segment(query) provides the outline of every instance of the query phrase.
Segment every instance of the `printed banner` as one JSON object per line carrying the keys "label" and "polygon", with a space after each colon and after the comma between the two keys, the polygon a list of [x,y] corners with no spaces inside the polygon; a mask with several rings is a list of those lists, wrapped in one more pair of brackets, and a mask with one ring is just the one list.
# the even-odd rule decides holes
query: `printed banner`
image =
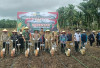
{"label": "printed banner", "polygon": [[35,18],[40,18],[53,19],[58,19],[58,12],[18,12],[17,14],[17,18],[20,19]]}
{"label": "printed banner", "polygon": [[29,28],[29,31],[33,33],[35,29],[36,30],[41,30],[39,29],[44,28],[44,31],[48,29],[50,29],[52,31],[56,31],[57,29],[57,22],[58,16],[58,12],[18,12],[17,15],[17,28],[18,32],[21,28],[23,31],[26,26],[30,27]]}
{"label": "printed banner", "polygon": [[[57,20],[45,19],[27,19],[26,18],[25,23],[30,29],[30,32],[34,32],[34,30],[40,30],[42,28],[45,30],[50,29],[52,31],[53,30],[57,30],[57,25],[56,27],[57,23]],[[52,28],[52,26],[53,26],[53,27]]]}

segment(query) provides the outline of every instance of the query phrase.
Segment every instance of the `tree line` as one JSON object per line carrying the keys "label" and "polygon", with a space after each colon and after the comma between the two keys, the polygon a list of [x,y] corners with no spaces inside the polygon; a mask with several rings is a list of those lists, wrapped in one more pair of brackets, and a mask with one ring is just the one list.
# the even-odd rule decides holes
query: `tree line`
{"label": "tree line", "polygon": [[56,10],[59,12],[59,16],[58,23],[59,24],[61,28],[68,28],[72,29],[76,28],[87,29],[99,29],[100,27],[100,0],[89,0],[85,1],[84,3],[84,1],[77,6],[80,10],[75,9],[75,6],[71,4],[70,3],[68,7],[64,6],[66,7],[61,7]]}
{"label": "tree line", "polygon": [[15,20],[11,20],[7,19],[6,21],[6,19],[2,19],[1,21],[0,19],[0,28],[16,28],[17,21]]}

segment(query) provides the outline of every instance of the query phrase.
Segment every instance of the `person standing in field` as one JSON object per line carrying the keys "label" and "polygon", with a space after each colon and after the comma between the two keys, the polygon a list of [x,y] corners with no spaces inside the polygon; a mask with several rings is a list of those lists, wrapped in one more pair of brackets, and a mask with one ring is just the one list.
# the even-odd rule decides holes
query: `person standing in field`
{"label": "person standing in field", "polygon": [[88,37],[90,44],[90,46],[93,46],[93,44],[95,41],[95,33],[94,35],[95,31],[92,31],[90,35]]}
{"label": "person standing in field", "polygon": [[40,37],[39,42],[40,50],[44,50],[45,48],[45,41],[44,34],[45,34],[43,30],[43,28],[41,28],[40,35],[39,34]]}
{"label": "person standing in field", "polygon": [[31,40],[31,34],[28,30],[30,29],[27,27],[26,26],[24,30],[26,31],[22,33],[25,44],[25,49],[29,48],[28,44]]}
{"label": "person standing in field", "polygon": [[18,36],[18,42],[20,45],[20,52],[23,53],[24,51],[24,40],[22,34],[22,32],[20,32]]}
{"label": "person standing in field", "polygon": [[74,35],[75,48],[75,51],[78,52],[79,50],[79,45],[81,40],[81,36],[80,31],[81,30],[77,29]]}
{"label": "person standing in field", "polygon": [[45,33],[46,31],[45,36],[45,47],[46,51],[50,51],[51,47],[51,37],[50,30],[46,30]]}
{"label": "person standing in field", "polygon": [[81,35],[81,50],[84,46],[85,47],[86,44],[84,43],[87,43],[87,35],[85,30],[84,29]]}
{"label": "person standing in field", "polygon": [[60,38],[61,48],[61,52],[64,53],[65,51],[66,43],[67,39],[66,32],[64,31],[62,31],[62,35],[61,33]]}
{"label": "person standing in field", "polygon": [[35,45],[35,49],[39,48],[40,50],[39,40],[40,36],[39,35],[38,30],[33,31],[36,32],[32,35],[34,36],[32,37]]}
{"label": "person standing in field", "polygon": [[12,30],[11,40],[13,43],[13,48],[17,48],[18,51],[17,42],[18,44],[18,38],[17,31],[15,29],[13,32]]}
{"label": "person standing in field", "polygon": [[67,38],[67,48],[70,49],[71,49],[72,37],[72,35],[70,31],[68,31]]}
{"label": "person standing in field", "polygon": [[97,35],[96,36],[97,43],[97,47],[100,47],[100,30],[99,30]]}
{"label": "person standing in field", "polygon": [[3,43],[3,48],[7,48],[8,50],[8,55],[9,53],[9,43],[7,43],[9,40],[8,31],[9,30],[6,29],[2,30],[3,32],[1,35],[1,40]]}

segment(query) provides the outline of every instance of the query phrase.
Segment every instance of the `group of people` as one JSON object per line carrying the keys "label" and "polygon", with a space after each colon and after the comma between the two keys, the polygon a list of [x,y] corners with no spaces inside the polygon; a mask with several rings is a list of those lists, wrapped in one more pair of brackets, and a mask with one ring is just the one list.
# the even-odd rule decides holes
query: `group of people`
{"label": "group of people", "polygon": [[[90,35],[89,36],[87,35],[85,30],[84,30],[81,32],[78,28],[75,32],[75,34],[72,34],[69,30],[67,34],[66,31],[56,32],[57,31],[52,31],[48,30],[44,31],[42,27],[40,31],[37,30],[36,29],[32,35],[29,31],[29,28],[27,27],[25,27],[24,31],[20,30],[18,33],[16,30],[12,31],[12,33],[9,37],[8,30],[6,29],[4,29],[1,35],[1,40],[3,44],[3,48],[5,48],[9,54],[9,48],[10,42],[9,44],[10,40],[13,44],[12,44],[14,49],[15,47],[18,52],[18,47],[19,45],[17,44],[20,44],[20,52],[23,53],[27,48],[31,48],[30,47],[29,43],[31,42],[35,43],[33,44],[34,46],[35,51],[37,48],[41,51],[43,50],[44,51],[50,52],[50,51],[52,48],[56,50],[57,47],[60,43],[61,48],[61,52],[64,53],[65,51],[65,49],[70,49],[72,48],[70,47],[75,44],[75,51],[78,52],[79,50],[80,49],[85,48],[85,44],[86,46],[88,39],[90,43],[90,46],[93,46],[94,41],[95,43],[95,39],[96,37],[97,45],[98,46],[100,47],[100,29],[97,34],[96,36],[95,31],[92,31]],[[81,48],[79,48],[79,44],[81,43]],[[74,44],[73,43],[74,40]]]}

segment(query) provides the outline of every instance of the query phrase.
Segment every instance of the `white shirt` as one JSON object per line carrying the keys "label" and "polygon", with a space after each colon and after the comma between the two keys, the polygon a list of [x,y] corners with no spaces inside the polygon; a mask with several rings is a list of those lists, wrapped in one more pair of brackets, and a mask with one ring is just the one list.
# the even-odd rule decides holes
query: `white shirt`
{"label": "white shirt", "polygon": [[82,34],[78,33],[80,34],[76,33],[74,35],[75,40],[74,38],[74,41],[80,41],[81,35]]}

